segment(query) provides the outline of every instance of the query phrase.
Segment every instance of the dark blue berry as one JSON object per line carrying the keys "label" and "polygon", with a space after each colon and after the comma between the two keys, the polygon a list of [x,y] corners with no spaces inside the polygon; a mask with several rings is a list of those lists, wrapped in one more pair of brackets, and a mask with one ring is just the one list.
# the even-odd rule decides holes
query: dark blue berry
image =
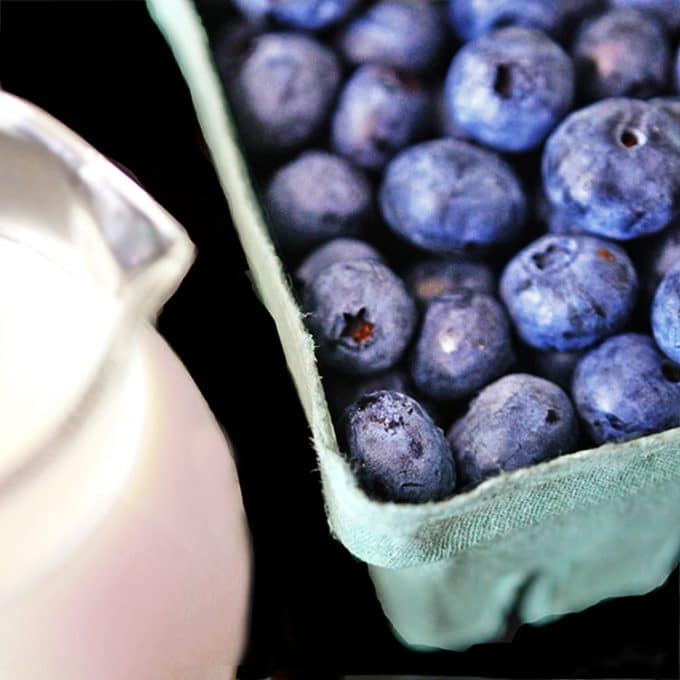
{"label": "dark blue berry", "polygon": [[[311,37],[293,33],[267,33],[253,38],[249,43],[248,49],[235,64],[225,58],[221,61],[230,102],[246,145],[255,151],[279,153],[291,151],[307,143],[317,135],[326,121],[340,82],[340,65],[334,54]],[[224,44],[219,48],[230,49],[230,45]]]}
{"label": "dark blue berry", "polygon": [[548,139],[543,156],[542,170],[544,187],[553,215],[560,223],[601,236],[621,240],[627,240],[662,230],[680,211],[680,126],[659,106],[640,100],[617,98],[602,101],[571,114]]}
{"label": "dark blue berry", "polygon": [[461,482],[467,485],[476,485],[493,476],[542,462],[573,450],[576,445],[578,434],[577,418],[569,398],[562,389],[547,380],[526,374],[519,373],[505,376],[484,388],[472,402],[467,413],[451,429],[448,434]]}
{"label": "dark blue berry", "polygon": [[295,273],[296,279],[304,286],[308,285],[324,268],[336,262],[368,259],[383,262],[382,256],[374,247],[363,241],[357,239],[343,238],[336,238],[318,247],[302,261]]}
{"label": "dark blue berry", "polygon": [[568,236],[548,235],[537,240],[516,254],[507,265],[501,277],[500,292],[519,334],[526,343],[536,348],[546,350],[571,351],[587,348],[602,339],[621,330],[625,326],[635,303],[638,285],[636,272],[630,260],[622,248],[603,240],[581,235]]}
{"label": "dark blue berry", "polygon": [[446,32],[439,9],[434,3],[410,0],[381,0],[367,9],[364,13],[348,24],[339,38],[339,47],[346,60],[352,64],[379,63],[402,70],[425,74],[436,65],[445,46]]}
{"label": "dark blue berry", "polygon": [[459,250],[482,248],[512,242],[521,234],[525,217],[525,198],[519,182],[510,167],[494,154],[458,140],[445,139],[426,142],[410,148],[400,154],[387,166],[380,192],[380,205],[384,219],[394,232],[412,245],[434,253],[451,254]]}
{"label": "dark blue berry", "polygon": [[578,411],[594,441],[599,444],[609,441],[624,441],[672,428],[680,425],[680,367],[673,365],[659,352],[651,338],[645,335],[629,333],[610,338],[585,356],[576,367],[573,383],[573,396]]}
{"label": "dark blue berry", "polygon": [[671,57],[671,52],[664,30],[654,19],[632,9],[615,9],[583,24],[578,32],[572,49],[572,53],[577,71],[579,87],[586,99],[592,100],[622,96],[646,98],[663,91],[667,86]]}
{"label": "dark blue berry", "polygon": [[370,184],[362,172],[342,158],[323,151],[306,151],[294,160],[280,168],[274,175],[264,195],[264,204],[270,219],[270,225],[279,244],[286,250],[305,251],[314,246],[339,236],[360,236],[370,220],[372,209],[372,192]]}
{"label": "dark blue berry", "polygon": [[601,4],[600,0],[449,0],[450,14],[450,22],[460,37],[466,40],[472,40],[503,27],[514,25],[536,28],[554,35],[562,34],[571,22]]}
{"label": "dark blue berry", "polygon": [[454,58],[446,80],[446,101],[450,119],[474,139],[497,150],[511,152],[522,152],[536,148],[569,110],[573,98],[574,76],[571,60],[559,46],[538,30],[516,27],[511,27],[494,32],[464,46]]}
{"label": "dark blue berry", "polygon": [[243,14],[251,20],[258,20],[271,19],[284,26],[306,30],[318,30],[326,28],[344,19],[357,4],[358,0],[233,0]]}
{"label": "dark blue berry", "polygon": [[430,105],[429,97],[418,81],[389,67],[375,64],[370,64],[360,67],[346,83],[340,95],[337,107],[332,119],[331,142],[335,151],[362,167],[373,170],[380,170],[390,158],[400,150],[413,142],[423,131]]}
{"label": "dark blue berry", "polygon": [[355,375],[364,375],[389,369],[399,360],[411,339],[416,321],[416,307],[400,279],[384,265],[372,260],[360,260],[349,262],[336,262],[323,269],[304,290],[303,308],[307,315],[307,324],[315,339],[320,360],[333,368]]}
{"label": "dark blue berry", "polygon": [[416,301],[424,305],[441,295],[463,289],[467,289],[491,295],[495,295],[497,284],[493,272],[489,266],[481,263],[459,259],[428,259],[417,262],[408,269],[404,278],[409,291]]}
{"label": "dark blue berry", "polygon": [[652,326],[654,337],[659,347],[665,355],[675,362],[680,363],[680,262],[663,277],[654,297],[652,307]]}
{"label": "dark blue berry", "polygon": [[368,495],[378,500],[402,503],[420,503],[439,500],[451,495],[455,490],[456,474],[450,449],[443,432],[435,424],[418,402],[400,392],[378,391],[363,396],[347,409],[345,416],[349,463],[360,485]]}
{"label": "dark blue berry", "polygon": [[425,394],[438,400],[453,400],[468,396],[504,373],[514,361],[514,357],[509,320],[502,306],[492,296],[467,290],[461,290],[434,299],[427,307],[420,334],[414,351],[411,372],[415,384]]}

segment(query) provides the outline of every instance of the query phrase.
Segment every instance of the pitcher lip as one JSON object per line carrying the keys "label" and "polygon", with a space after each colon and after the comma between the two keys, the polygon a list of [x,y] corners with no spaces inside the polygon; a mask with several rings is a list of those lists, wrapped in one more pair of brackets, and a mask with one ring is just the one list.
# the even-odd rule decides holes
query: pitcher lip
{"label": "pitcher lip", "polygon": [[[101,210],[102,221],[100,228],[121,276],[121,285],[119,293],[130,299],[129,304],[138,306],[141,313],[153,316],[159,311],[165,301],[173,294],[188,271],[195,257],[195,248],[184,228],[135,181],[80,136],[41,108],[6,91],[0,90],[0,132],[40,146],[63,163],[65,169],[73,174],[73,179],[91,192],[95,208]],[[144,233],[137,234],[137,242],[115,243],[115,237],[121,234],[105,233],[105,218],[126,207],[129,217],[137,218],[139,226],[145,226]],[[130,246],[139,246],[142,252],[130,252]],[[133,231],[126,235],[135,238]]]}

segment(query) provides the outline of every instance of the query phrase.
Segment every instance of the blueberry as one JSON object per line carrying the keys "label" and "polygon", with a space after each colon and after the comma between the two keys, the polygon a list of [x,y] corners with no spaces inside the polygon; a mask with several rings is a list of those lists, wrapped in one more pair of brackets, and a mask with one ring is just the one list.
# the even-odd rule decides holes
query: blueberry
{"label": "blueberry", "polygon": [[307,143],[317,135],[326,121],[335,97],[340,79],[340,65],[334,54],[311,37],[293,33],[266,33],[251,39],[245,52],[235,61],[229,53],[233,48],[228,39],[218,45],[216,57],[226,85],[229,99],[245,143],[250,149],[263,153],[289,152]]}
{"label": "blueberry", "polygon": [[658,93],[666,88],[670,66],[671,54],[664,30],[654,19],[632,9],[615,9],[582,24],[573,45],[572,52],[578,76],[578,84],[585,98],[591,100],[622,96],[646,98]]}
{"label": "blueberry", "polygon": [[416,386],[426,395],[438,400],[453,400],[468,396],[505,372],[514,361],[509,320],[502,306],[492,296],[463,289],[434,299],[427,307],[421,331],[414,352],[411,373]]}
{"label": "blueberry", "polygon": [[410,148],[400,154],[387,166],[380,192],[380,205],[384,219],[393,231],[412,245],[434,253],[451,254],[459,250],[481,248],[511,242],[521,234],[526,212],[525,198],[518,180],[510,167],[494,154],[458,140],[444,139],[426,142]]}
{"label": "blueberry", "polygon": [[609,339],[587,354],[576,367],[573,383],[573,396],[578,412],[585,423],[592,438],[598,444],[609,441],[624,441],[672,428],[680,425],[680,368],[668,362],[658,350],[649,336],[627,332]]}
{"label": "blueberry", "polygon": [[260,20],[271,19],[284,26],[306,30],[318,30],[326,28],[344,19],[357,4],[358,0],[234,0],[235,4],[243,14],[251,20]]}
{"label": "blueberry", "polygon": [[669,270],[677,265],[680,266],[680,221],[677,221],[652,239],[643,255],[640,281],[645,301],[651,302],[660,283]]}
{"label": "blueberry", "polygon": [[663,24],[668,30],[672,32],[680,29],[680,3],[676,0],[610,0],[610,4],[616,7],[636,9],[638,11],[647,13]]}
{"label": "blueberry", "polygon": [[434,3],[409,0],[382,0],[369,8],[346,27],[339,39],[340,50],[347,61],[353,64],[380,63],[402,70],[425,74],[435,66],[441,56],[447,36],[438,7]]}
{"label": "blueberry", "polygon": [[409,268],[405,276],[405,281],[409,291],[416,301],[424,305],[441,295],[463,289],[467,289],[492,295],[496,293],[496,282],[494,274],[489,266],[481,263],[460,259],[428,259],[418,261]]}
{"label": "blueberry", "polygon": [[580,360],[582,356],[582,352],[537,351],[534,355],[534,367],[537,374],[567,390],[571,389],[573,373],[577,364]]}
{"label": "blueberry", "polygon": [[416,322],[416,309],[401,280],[383,264],[369,259],[350,262],[336,262],[323,269],[304,290],[303,309],[308,314],[307,323],[316,341],[319,359],[331,367],[355,375],[364,375],[388,369],[398,361],[410,341]]}
{"label": "blueberry", "polygon": [[451,26],[463,40],[472,40],[502,27],[517,25],[536,28],[555,35],[563,34],[571,22],[601,4],[600,0],[449,0]]}
{"label": "blueberry", "polygon": [[666,356],[675,362],[680,363],[680,262],[663,277],[654,297],[652,307],[652,326],[654,337],[659,347]]}
{"label": "blueberry", "polygon": [[544,379],[527,374],[519,373],[505,376],[484,388],[472,402],[466,414],[447,433],[462,484],[476,485],[493,476],[535,464],[572,451],[576,445],[578,434],[577,418],[569,398],[560,387]]}
{"label": "blueberry", "polygon": [[554,216],[560,221],[594,234],[620,240],[625,240],[662,230],[680,210],[680,127],[669,114],[656,105],[640,100],[616,98],[602,101],[571,114],[548,139],[543,155],[542,170],[544,186]]}
{"label": "blueberry", "polygon": [[500,151],[521,152],[536,148],[569,110],[573,98],[574,76],[571,60],[559,46],[538,30],[516,27],[511,27],[494,32],[464,46],[453,60],[446,81],[446,102],[451,119],[473,138],[484,144]]}
{"label": "blueberry", "polygon": [[621,330],[626,323],[634,307],[638,286],[636,272],[628,256],[619,246],[593,237],[580,235],[568,236],[548,235],[538,239],[515,255],[507,265],[501,277],[500,292],[519,334],[526,343],[536,348],[545,350],[572,351],[586,348],[606,337]]}
{"label": "blueberry", "polygon": [[304,286],[308,285],[324,268],[336,262],[368,259],[383,262],[382,256],[374,247],[363,241],[357,239],[343,238],[336,238],[320,246],[307,256],[299,266],[295,273],[296,279]]}
{"label": "blueberry", "polygon": [[271,228],[280,245],[286,250],[305,251],[332,238],[340,236],[360,236],[371,218],[372,202],[371,186],[364,174],[343,158],[321,151],[306,151],[276,172],[264,195],[264,204],[270,219]]}
{"label": "blueberry", "polygon": [[455,490],[456,474],[450,448],[442,430],[438,428],[417,401],[399,392],[379,391],[365,395],[346,410],[346,433],[349,463],[359,483],[368,495],[378,500],[405,503],[419,503],[439,500],[451,495]]}
{"label": "blueberry", "polygon": [[379,171],[393,155],[409,144],[422,133],[430,102],[425,91],[418,81],[387,66],[370,64],[360,67],[346,83],[341,93],[332,121],[331,140],[334,150],[364,168]]}

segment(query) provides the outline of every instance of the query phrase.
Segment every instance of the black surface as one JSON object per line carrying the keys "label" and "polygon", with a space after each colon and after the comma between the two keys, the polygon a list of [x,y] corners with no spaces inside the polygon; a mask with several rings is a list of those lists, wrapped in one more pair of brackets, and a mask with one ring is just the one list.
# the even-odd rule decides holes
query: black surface
{"label": "black surface", "polygon": [[407,651],[392,637],[375,600],[365,568],[329,537],[320,500],[319,479],[305,424],[270,319],[251,291],[243,256],[229,222],[226,206],[201,144],[187,91],[165,44],[150,21],[141,2],[7,2],[0,6],[0,80],[4,88],[44,107],[108,155],[129,168],[146,188],[186,226],[199,249],[198,261],[162,316],[160,327],[187,366],[231,436],[238,451],[244,498],[254,539],[255,581],[251,639],[240,677],[257,678],[274,673],[287,677],[333,678],[342,673],[386,673],[512,677],[678,677],[678,572],[664,586],[647,596],[610,601],[542,628],[522,627],[511,643],[479,646],[465,653],[419,654]]}

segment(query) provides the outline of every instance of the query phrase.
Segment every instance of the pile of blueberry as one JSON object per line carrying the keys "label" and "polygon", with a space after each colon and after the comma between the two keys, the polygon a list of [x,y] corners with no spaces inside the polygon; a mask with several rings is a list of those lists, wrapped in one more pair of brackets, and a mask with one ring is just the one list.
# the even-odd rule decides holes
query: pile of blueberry
{"label": "pile of blueberry", "polygon": [[375,499],[414,503],[442,499],[498,474],[597,444],[623,441],[680,426],[680,98],[671,96],[680,90],[680,0],[395,0],[234,0],[240,14],[216,44],[215,55],[243,142],[263,189],[263,202],[274,239],[294,276],[348,459],[363,489]]}

